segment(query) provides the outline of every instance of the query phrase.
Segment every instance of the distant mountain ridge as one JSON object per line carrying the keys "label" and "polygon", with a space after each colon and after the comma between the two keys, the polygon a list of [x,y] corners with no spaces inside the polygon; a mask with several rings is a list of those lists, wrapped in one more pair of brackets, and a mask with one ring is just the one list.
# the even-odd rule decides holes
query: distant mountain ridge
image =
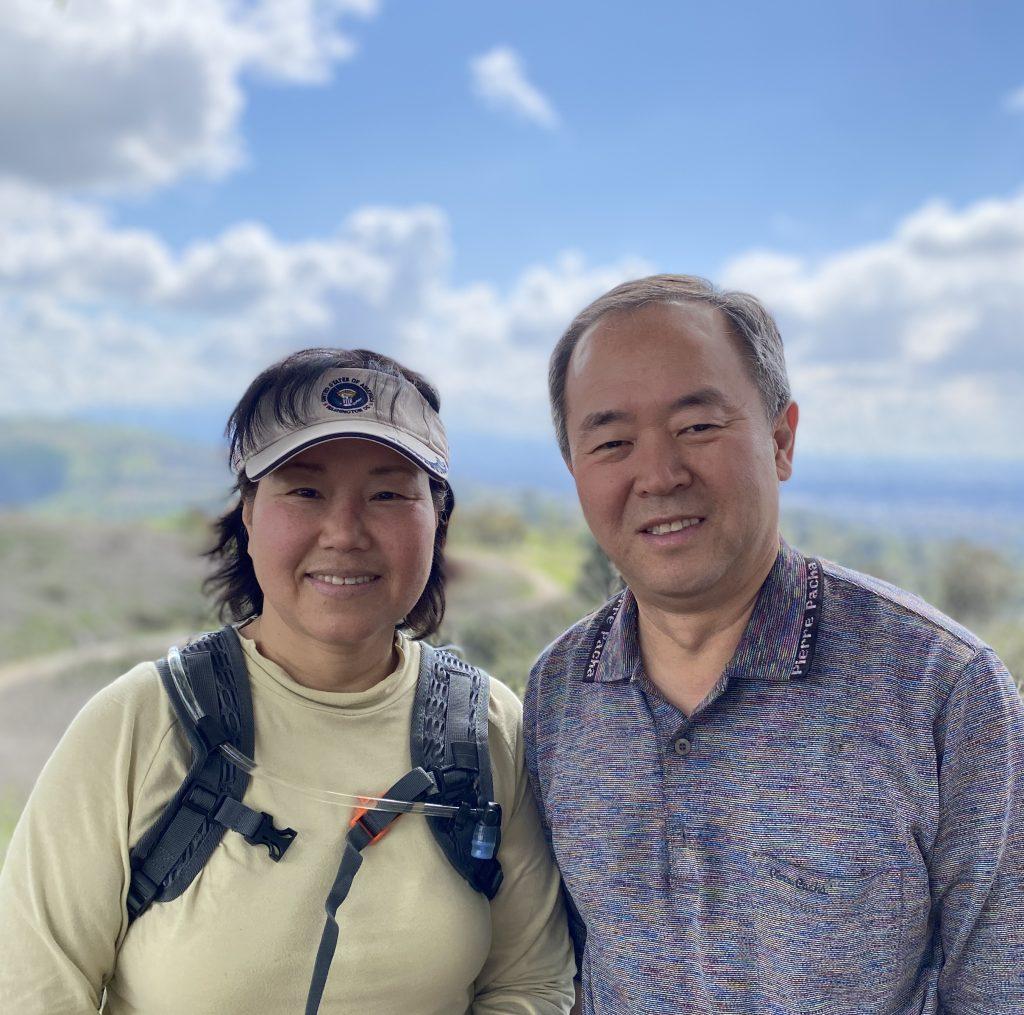
{"label": "distant mountain ridge", "polygon": [[22,510],[50,516],[78,515],[110,519],[127,519],[169,514],[191,507],[206,510],[217,509],[232,483],[224,452],[219,448],[137,428],[69,420],[6,420],[0,420],[0,510]]}
{"label": "distant mountain ridge", "polygon": [[[0,419],[0,510],[24,510],[57,516],[77,514],[117,519],[169,514],[192,506],[207,511],[218,509],[232,485],[224,450],[217,442],[212,412],[191,421],[153,418],[151,427],[102,421]],[[798,454],[793,478],[783,486],[783,508],[832,515],[889,531],[925,537],[962,537],[1024,552],[1024,466],[1021,462],[857,460]],[[460,499],[516,497],[520,491],[533,490],[560,500],[574,501],[573,483],[552,439],[488,434],[456,427],[449,436],[453,451],[453,484]]]}

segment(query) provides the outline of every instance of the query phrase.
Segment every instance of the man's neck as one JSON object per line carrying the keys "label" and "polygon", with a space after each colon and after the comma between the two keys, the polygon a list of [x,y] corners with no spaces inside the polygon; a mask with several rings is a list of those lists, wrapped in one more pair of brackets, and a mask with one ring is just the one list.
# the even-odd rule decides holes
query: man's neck
{"label": "man's neck", "polygon": [[717,682],[739,645],[757,601],[760,590],[774,564],[775,554],[766,559],[735,592],[722,601],[700,607],[676,610],[638,601],[638,631],[642,660],[647,678],[668,701],[689,715],[697,708]]}

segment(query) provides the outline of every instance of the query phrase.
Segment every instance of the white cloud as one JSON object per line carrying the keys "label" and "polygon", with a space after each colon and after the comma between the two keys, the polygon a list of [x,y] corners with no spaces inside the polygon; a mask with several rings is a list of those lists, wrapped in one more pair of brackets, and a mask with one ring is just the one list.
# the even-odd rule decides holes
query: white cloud
{"label": "white cloud", "polygon": [[0,164],[8,174],[51,187],[142,188],[165,184],[193,170],[217,177],[238,164],[244,154],[237,129],[244,102],[240,81],[251,73],[281,82],[310,83],[326,80],[334,64],[350,56],[355,45],[338,27],[343,16],[371,16],[377,9],[376,0],[166,0],[154,4],[135,0],[8,0],[4,7],[4,29],[0,36]]}
{"label": "white cloud", "polygon": [[[509,287],[451,283],[452,240],[446,215],[436,207],[359,209],[328,235],[286,243],[258,223],[243,223],[176,253],[147,231],[119,229],[96,207],[9,183],[0,188],[0,404],[7,413],[65,412],[105,406],[221,403],[237,395],[257,370],[288,351],[315,344],[371,347],[395,355],[440,384],[449,419],[485,431],[548,434],[545,369],[551,348],[568,321],[589,300],[625,278],[647,274],[653,267],[635,259],[596,267],[570,252],[547,264],[527,266]],[[777,313],[786,341],[794,389],[803,410],[801,449],[870,454],[975,454],[1021,457],[1024,422],[1024,200],[1024,194],[958,209],[930,203],[900,222],[887,239],[810,262],[766,250],[736,258],[719,281],[755,292]]]}
{"label": "white cloud", "polygon": [[753,252],[736,259],[725,268],[722,283],[758,294],[776,312],[783,333],[796,394],[805,412],[804,433],[810,446],[847,452],[941,454],[946,453],[1020,456],[1024,417],[1024,285],[1024,193],[1004,200],[985,200],[958,211],[941,202],[929,203],[902,221],[887,240],[837,253],[813,263],[770,252]]}
{"label": "white cloud", "polygon": [[1024,84],[1010,93],[1004,98],[1004,106],[1007,111],[1015,113],[1024,113]]}
{"label": "white cloud", "polygon": [[494,108],[511,112],[548,129],[558,127],[559,117],[548,98],[528,80],[519,56],[511,47],[499,46],[470,60],[470,68],[474,90],[478,96]]}
{"label": "white cloud", "polygon": [[175,254],[152,234],[115,228],[98,209],[10,183],[0,189],[0,231],[14,238],[0,252],[0,315],[5,333],[0,358],[0,404],[7,413],[67,412],[103,406],[200,404],[236,396],[259,369],[289,351],[309,345],[365,346],[393,354],[439,383],[450,416],[486,430],[503,420],[519,432],[548,432],[545,379],[547,356],[558,335],[581,305],[622,279],[651,270],[636,260],[591,269],[578,255],[566,254],[551,265],[530,267],[505,294],[486,284],[455,286],[450,281],[451,243],[446,215],[435,207],[359,209],[333,235],[299,242],[283,242],[258,223],[244,223]]}

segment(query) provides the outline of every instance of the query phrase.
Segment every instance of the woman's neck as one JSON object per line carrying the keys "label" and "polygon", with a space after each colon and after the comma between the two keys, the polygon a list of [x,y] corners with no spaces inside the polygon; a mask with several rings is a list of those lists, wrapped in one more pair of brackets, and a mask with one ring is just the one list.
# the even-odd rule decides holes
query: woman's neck
{"label": "woman's neck", "polygon": [[278,665],[297,683],[310,689],[337,692],[355,692],[367,690],[382,681],[397,668],[399,657],[393,633],[351,645],[338,646],[318,642],[293,631],[271,612],[266,612],[246,625],[242,633],[254,641],[260,654]]}

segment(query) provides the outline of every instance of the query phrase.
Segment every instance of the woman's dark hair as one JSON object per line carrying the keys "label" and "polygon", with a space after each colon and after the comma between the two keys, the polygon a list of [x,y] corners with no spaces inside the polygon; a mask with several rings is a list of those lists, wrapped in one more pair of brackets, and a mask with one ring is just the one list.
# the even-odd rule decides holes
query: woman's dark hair
{"label": "woman's dark hair", "polygon": [[[438,392],[424,377],[384,355],[363,349],[312,348],[296,352],[267,368],[252,382],[230,416],[225,431],[229,444],[230,461],[235,465],[254,449],[259,410],[269,408],[278,422],[287,425],[301,422],[300,409],[303,397],[326,370],[354,368],[372,370],[403,378],[414,385],[434,411],[441,409]],[[239,467],[234,493],[238,495],[232,507],[214,523],[215,544],[205,553],[214,563],[214,570],[204,583],[204,591],[215,600],[222,620],[238,622],[263,611],[263,596],[248,551],[248,536],[242,519],[244,503],[255,494],[257,483],[250,481]],[[430,488],[438,518],[434,539],[431,569],[423,593],[400,626],[414,638],[424,638],[438,631],[444,615],[446,576],[444,552],[449,522],[456,501],[448,484],[430,476]]]}

